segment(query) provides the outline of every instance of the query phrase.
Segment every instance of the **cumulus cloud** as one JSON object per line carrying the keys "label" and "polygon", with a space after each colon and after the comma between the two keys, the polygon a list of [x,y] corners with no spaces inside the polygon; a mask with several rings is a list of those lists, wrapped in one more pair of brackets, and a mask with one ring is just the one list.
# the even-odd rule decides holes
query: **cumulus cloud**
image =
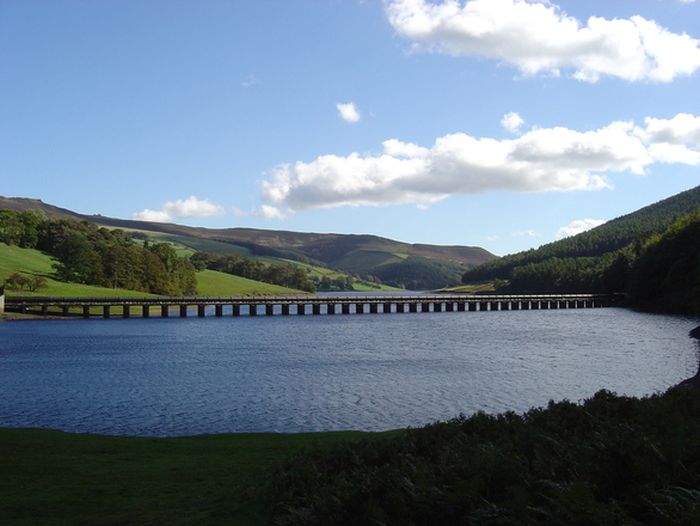
{"label": "cumulus cloud", "polygon": [[415,48],[458,56],[481,56],[511,64],[527,75],[543,73],[559,76],[562,70],[572,70],[574,79],[596,83],[602,75],[616,77],[629,81],[669,82],[679,75],[690,75],[700,67],[700,41],[684,33],[674,33],[652,21],[639,16],[623,19],[608,19],[592,16],[584,23],[566,14],[550,0],[446,0],[440,3],[433,3],[422,0],[390,0],[385,7],[388,20],[398,34],[410,40]]}
{"label": "cumulus cloud", "polygon": [[178,218],[215,216],[224,214],[224,208],[205,199],[200,199],[194,196],[191,196],[184,200],[170,201],[163,203],[160,210],[143,209],[145,210],[132,214],[134,219],[153,222],[168,222]]}
{"label": "cumulus cloud", "polygon": [[601,225],[606,222],[603,220],[591,219],[587,218],[585,219],[574,220],[567,225],[559,228],[557,238],[562,238],[576,235]]}
{"label": "cumulus cloud", "polygon": [[251,213],[253,216],[260,217],[266,219],[282,220],[287,216],[281,210],[273,206],[264,204],[258,208],[253,210]]}
{"label": "cumulus cloud", "polygon": [[519,114],[515,112],[512,112],[505,114],[501,120],[501,126],[506,130],[512,133],[517,133],[525,122]]}
{"label": "cumulus cloud", "polygon": [[361,117],[359,112],[354,102],[349,102],[347,103],[337,103],[336,106],[338,113],[339,117],[346,122],[351,123],[358,123]]}
{"label": "cumulus cloud", "polygon": [[606,175],[621,172],[644,174],[653,163],[700,165],[699,118],[688,114],[680,114],[670,119],[647,118],[643,127],[632,122],[616,121],[596,130],[578,131],[562,127],[535,128],[514,139],[499,140],[456,133],[438,137],[432,146],[426,147],[393,139],[385,141],[381,152],[375,154],[323,155],[311,161],[282,165],[273,170],[262,183],[264,200],[291,210],[301,210],[322,207],[433,203],[451,195],[472,194],[496,190],[519,192],[594,190],[611,187]]}

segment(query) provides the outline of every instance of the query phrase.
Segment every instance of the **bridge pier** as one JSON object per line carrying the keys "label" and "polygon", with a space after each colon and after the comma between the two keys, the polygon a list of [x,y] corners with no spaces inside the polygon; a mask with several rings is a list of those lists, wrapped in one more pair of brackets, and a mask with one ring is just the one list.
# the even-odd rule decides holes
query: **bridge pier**
{"label": "bridge pier", "polygon": [[206,306],[202,304],[201,304],[197,306],[198,316],[202,318],[206,316]]}
{"label": "bridge pier", "polygon": [[430,304],[429,302],[425,302],[421,303],[421,312],[423,313],[427,313],[431,311]]}
{"label": "bridge pier", "polygon": [[186,318],[188,314],[188,306],[186,305],[180,305],[179,309],[179,313],[180,317]]}
{"label": "bridge pier", "polygon": [[109,319],[110,317],[110,306],[108,305],[104,305],[103,308],[103,318],[105,319]]}
{"label": "bridge pier", "polygon": [[454,303],[451,301],[447,302],[446,301],[445,308],[446,312],[454,312]]}
{"label": "bridge pier", "polygon": [[223,315],[223,305],[219,304],[215,305],[215,316],[218,317],[222,317]]}
{"label": "bridge pier", "polygon": [[370,312],[371,314],[375,314],[378,313],[378,305],[375,303],[370,303],[369,308],[370,308]]}
{"label": "bridge pier", "polygon": [[315,315],[320,315],[321,313],[321,305],[317,303],[314,303],[312,306],[312,314]]}
{"label": "bridge pier", "polygon": [[289,316],[290,313],[289,304],[283,304],[281,307],[282,315],[285,316]]}
{"label": "bridge pier", "polygon": [[405,303],[398,303],[396,309],[397,307],[397,313],[406,313],[407,311],[407,304]]}
{"label": "bridge pier", "polygon": [[249,309],[249,316],[257,316],[257,304],[250,304],[248,305]]}
{"label": "bridge pier", "polygon": [[457,303],[457,311],[460,312],[465,312],[466,308],[466,303],[462,301],[461,301]]}
{"label": "bridge pier", "polygon": [[356,304],[356,308],[355,310],[356,314],[364,314],[365,312],[365,304],[363,303],[358,303]]}
{"label": "bridge pier", "polygon": [[342,304],[342,314],[350,314],[350,304]]}
{"label": "bridge pier", "polygon": [[142,305],[142,318],[149,318],[150,316],[150,305]]}
{"label": "bridge pier", "polygon": [[87,319],[90,318],[90,307],[87,305],[83,305],[82,308],[82,314],[83,318]]}
{"label": "bridge pier", "polygon": [[336,313],[336,307],[334,303],[328,303],[330,304],[326,304],[326,311],[327,315],[335,315]]}
{"label": "bridge pier", "polygon": [[412,313],[417,313],[418,311],[418,304],[416,303],[410,303],[409,306],[409,312]]}
{"label": "bridge pier", "polygon": [[169,316],[169,309],[168,305],[161,305],[161,317],[164,318],[170,317]]}
{"label": "bridge pier", "polygon": [[480,302],[479,303],[479,311],[487,311],[488,309],[488,303],[484,301]]}
{"label": "bridge pier", "polygon": [[233,304],[232,307],[232,315],[233,317],[237,317],[240,316],[240,305],[238,304]]}
{"label": "bridge pier", "polygon": [[305,313],[306,308],[305,304],[301,303],[297,305],[297,315],[305,315],[306,311]]}
{"label": "bridge pier", "polygon": [[392,304],[390,303],[384,303],[383,308],[383,313],[388,314],[392,313]]}

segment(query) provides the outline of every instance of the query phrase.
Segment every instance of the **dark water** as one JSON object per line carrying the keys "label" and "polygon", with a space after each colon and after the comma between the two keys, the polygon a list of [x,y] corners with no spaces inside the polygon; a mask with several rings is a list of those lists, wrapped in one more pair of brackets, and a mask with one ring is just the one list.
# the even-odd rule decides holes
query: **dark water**
{"label": "dark water", "polygon": [[699,322],[689,318],[642,314],[620,309],[590,309],[584,310],[300,317],[60,321],[0,322],[0,427],[36,427],[109,434],[167,435],[252,431],[380,430],[404,426],[416,426],[462,413],[518,411],[545,404],[550,399],[580,400],[603,388],[630,395],[644,395],[664,390],[697,371],[698,347],[686,334]]}

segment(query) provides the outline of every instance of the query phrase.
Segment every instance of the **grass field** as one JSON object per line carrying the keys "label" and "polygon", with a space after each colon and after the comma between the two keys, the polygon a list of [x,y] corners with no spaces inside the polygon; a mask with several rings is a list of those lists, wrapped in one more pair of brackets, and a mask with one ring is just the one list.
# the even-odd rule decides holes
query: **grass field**
{"label": "grass field", "polygon": [[[95,297],[117,296],[124,297],[148,297],[154,295],[143,292],[124,289],[115,289],[83,284],[62,282],[54,279],[53,259],[40,251],[13,246],[0,243],[0,282],[4,281],[11,273],[18,272],[31,275],[43,276],[47,281],[47,287],[36,292],[37,295],[48,296]],[[24,291],[6,291],[7,295],[30,295],[31,293]]]}
{"label": "grass field", "polygon": [[279,463],[312,446],[320,448],[368,435],[357,432],[298,434],[244,434],[167,438],[113,437],[62,433],[57,431],[0,429],[0,524],[17,525],[101,524],[105,525],[128,524],[232,524],[253,525],[266,523],[265,499],[261,487]]}
{"label": "grass field", "polygon": [[[59,281],[53,278],[53,259],[47,255],[36,250],[21,248],[0,243],[0,282],[4,281],[6,277],[15,272],[46,277],[47,287],[40,290],[34,294],[46,296],[101,297],[115,296],[126,297],[156,297],[145,292],[122,289],[117,289]],[[271,295],[275,294],[301,294],[296,290],[260,282],[236,276],[209,270],[196,273],[198,294],[205,296]],[[7,295],[30,295],[28,291],[7,291]]]}
{"label": "grass field", "polygon": [[256,281],[220,272],[209,270],[206,270],[196,273],[197,279],[198,294],[202,296],[227,296],[250,295],[276,295],[305,294],[305,292],[276,285]]}

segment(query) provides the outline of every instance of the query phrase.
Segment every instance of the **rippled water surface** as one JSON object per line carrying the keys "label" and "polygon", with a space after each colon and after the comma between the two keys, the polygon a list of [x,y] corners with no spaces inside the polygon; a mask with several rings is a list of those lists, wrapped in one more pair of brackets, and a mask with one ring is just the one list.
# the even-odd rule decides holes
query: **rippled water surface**
{"label": "rippled water surface", "polygon": [[661,391],[696,372],[698,361],[698,345],[686,335],[698,322],[689,318],[642,314],[620,309],[583,310],[287,317],[0,322],[0,427],[37,427],[110,434],[167,435],[251,431],[380,430],[421,424],[479,410],[490,412],[521,411],[558,399],[580,400],[603,388],[630,395],[643,395]]}

